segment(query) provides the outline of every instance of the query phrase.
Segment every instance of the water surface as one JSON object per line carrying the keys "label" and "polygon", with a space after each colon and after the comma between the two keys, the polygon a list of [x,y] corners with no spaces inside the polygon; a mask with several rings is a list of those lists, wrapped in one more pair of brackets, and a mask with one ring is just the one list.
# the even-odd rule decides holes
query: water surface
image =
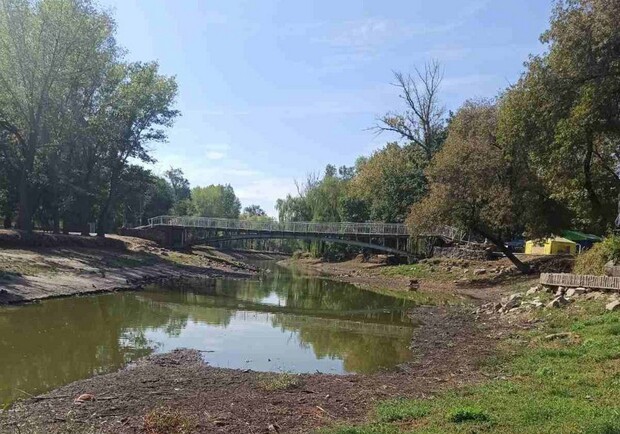
{"label": "water surface", "polygon": [[142,291],[48,300],[37,304],[0,309],[0,403],[41,393],[76,380],[115,370],[140,357],[184,347],[201,350],[205,360],[214,366],[265,371],[347,373],[370,373],[408,361],[411,355],[409,348],[413,325],[405,313],[411,302],[362,290],[351,285],[296,273],[267,263],[272,271],[255,280],[228,280],[184,282],[150,287]]}

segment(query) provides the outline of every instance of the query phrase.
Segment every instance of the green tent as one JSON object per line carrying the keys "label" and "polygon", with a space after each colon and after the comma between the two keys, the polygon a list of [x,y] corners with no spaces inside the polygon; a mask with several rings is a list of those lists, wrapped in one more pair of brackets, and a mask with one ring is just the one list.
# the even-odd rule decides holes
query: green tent
{"label": "green tent", "polygon": [[562,237],[577,243],[584,242],[589,242],[593,243],[602,241],[602,238],[598,236],[592,234],[588,234],[577,231],[568,230],[562,232]]}

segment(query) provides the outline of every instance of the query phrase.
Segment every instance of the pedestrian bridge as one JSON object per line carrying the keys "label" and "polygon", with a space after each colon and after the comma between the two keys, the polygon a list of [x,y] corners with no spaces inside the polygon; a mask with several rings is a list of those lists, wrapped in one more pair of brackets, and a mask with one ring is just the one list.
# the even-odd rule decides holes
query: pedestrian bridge
{"label": "pedestrian bridge", "polygon": [[[293,239],[341,243],[409,257],[414,250],[412,240],[406,225],[397,223],[368,222],[364,223],[340,222],[278,222],[270,220],[247,220],[186,216],[159,216],[148,219],[148,225],[131,230],[133,235],[156,240],[165,245],[184,246],[201,243],[214,244],[247,239]],[[464,238],[464,234],[453,227],[444,227],[432,235],[452,240]]]}

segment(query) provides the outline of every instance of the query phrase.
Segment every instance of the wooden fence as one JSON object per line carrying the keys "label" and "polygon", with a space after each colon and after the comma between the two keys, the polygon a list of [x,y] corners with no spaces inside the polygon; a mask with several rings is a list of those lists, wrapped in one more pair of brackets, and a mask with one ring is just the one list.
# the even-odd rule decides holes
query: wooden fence
{"label": "wooden fence", "polygon": [[620,277],[597,276],[591,275],[579,275],[563,273],[542,273],[540,277],[540,283],[544,285],[553,286],[575,287],[579,287],[601,289],[616,290],[620,291]]}

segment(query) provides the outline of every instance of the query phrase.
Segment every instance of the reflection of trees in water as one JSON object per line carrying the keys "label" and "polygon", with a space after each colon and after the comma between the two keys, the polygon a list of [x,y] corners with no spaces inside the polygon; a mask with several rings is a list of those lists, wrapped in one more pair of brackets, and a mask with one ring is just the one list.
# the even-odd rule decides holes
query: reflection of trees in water
{"label": "reflection of trees in water", "polygon": [[184,319],[172,316],[169,308],[148,308],[132,294],[114,294],[104,296],[50,300],[38,304],[0,312],[0,402],[20,396],[16,389],[21,389],[33,393],[49,389],[88,376],[118,368],[130,360],[150,354],[153,350],[142,333],[145,329],[163,327],[173,323],[172,329],[176,328]]}
{"label": "reflection of trees in water", "polygon": [[[344,358],[346,369],[353,372],[368,372],[379,366],[391,366],[396,361],[405,360],[410,331],[382,333],[383,324],[409,324],[403,309],[408,303],[358,289],[350,285],[314,278],[295,277],[290,271],[278,267],[261,281],[223,280],[217,282],[199,281],[168,286],[161,290],[78,298],[51,300],[38,304],[0,311],[0,402],[18,397],[17,388],[35,394],[96,373],[113,370],[136,358],[150,354],[156,344],[146,339],[145,331],[159,329],[173,337],[179,336],[191,321],[226,327],[237,311],[276,312],[273,326],[299,333],[301,341],[311,346],[318,357]],[[280,307],[266,304],[264,300],[275,295],[280,302]]]}
{"label": "reflection of trees in water", "polygon": [[[267,275],[260,281],[222,281],[217,283],[216,292],[219,296],[231,298],[237,300],[245,300],[257,303],[275,294],[284,305],[292,309],[302,309],[310,311],[332,311],[344,315],[351,312],[389,310],[390,311],[403,311],[407,308],[413,306],[412,302],[384,295],[362,290],[350,284],[332,281],[319,278],[297,277],[289,270],[277,266],[272,273]],[[403,317],[404,323],[408,321]]]}
{"label": "reflection of trees in water", "polygon": [[406,327],[346,320],[311,318],[301,316],[282,314],[277,314],[272,317],[273,324],[284,330],[297,332],[302,345],[311,347],[317,358],[343,359],[344,368],[347,372],[364,373],[370,373],[382,368],[388,368],[404,362],[411,358],[409,347],[412,331],[411,327]]}

